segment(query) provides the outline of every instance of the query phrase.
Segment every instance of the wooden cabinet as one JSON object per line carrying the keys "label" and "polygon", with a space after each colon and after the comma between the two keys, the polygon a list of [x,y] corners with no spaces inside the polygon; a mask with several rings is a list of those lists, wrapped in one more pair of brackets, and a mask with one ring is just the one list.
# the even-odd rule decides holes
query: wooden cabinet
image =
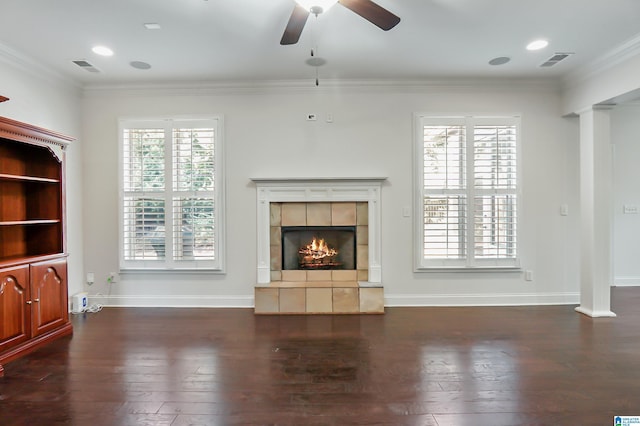
{"label": "wooden cabinet", "polygon": [[30,282],[32,330],[32,335],[35,336],[41,335],[60,327],[68,322],[67,271],[66,258],[52,260],[35,263],[30,265]]}
{"label": "wooden cabinet", "polygon": [[0,117],[0,377],[4,371],[2,364],[12,360],[41,346],[56,338],[72,332],[68,314],[67,272],[64,209],[65,202],[64,185],[64,150],[72,138],[27,124]]}
{"label": "wooden cabinet", "polygon": [[2,312],[2,323],[0,323],[0,353],[20,344],[31,338],[31,322],[29,306],[27,302],[30,301],[29,268],[28,264],[0,270],[0,312]]}

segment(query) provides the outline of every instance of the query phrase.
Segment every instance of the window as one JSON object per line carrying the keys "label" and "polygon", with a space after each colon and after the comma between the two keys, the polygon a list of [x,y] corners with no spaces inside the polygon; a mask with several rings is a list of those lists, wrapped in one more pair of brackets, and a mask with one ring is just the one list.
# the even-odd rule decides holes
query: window
{"label": "window", "polygon": [[519,196],[518,157],[519,117],[486,118],[474,117],[433,117],[419,116],[416,120],[417,126],[416,137],[417,183],[416,228],[419,235],[417,246],[417,269],[446,268],[518,267],[518,206]]}
{"label": "window", "polygon": [[219,119],[196,119],[192,120],[144,120],[140,121],[124,120],[120,122],[121,162],[121,187],[120,222],[121,268],[126,269],[207,269],[222,270],[223,220],[222,192],[221,143]]}

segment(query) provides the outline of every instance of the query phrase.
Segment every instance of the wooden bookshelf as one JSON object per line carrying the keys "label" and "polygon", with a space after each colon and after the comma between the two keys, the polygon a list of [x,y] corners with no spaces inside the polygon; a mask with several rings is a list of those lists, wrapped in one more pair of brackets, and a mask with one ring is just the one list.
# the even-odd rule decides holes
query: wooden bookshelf
{"label": "wooden bookshelf", "polygon": [[4,373],[3,364],[34,350],[56,338],[69,334],[72,330],[68,315],[64,172],[65,149],[73,138],[31,125],[0,117],[0,318],[4,319],[0,331],[0,377]]}

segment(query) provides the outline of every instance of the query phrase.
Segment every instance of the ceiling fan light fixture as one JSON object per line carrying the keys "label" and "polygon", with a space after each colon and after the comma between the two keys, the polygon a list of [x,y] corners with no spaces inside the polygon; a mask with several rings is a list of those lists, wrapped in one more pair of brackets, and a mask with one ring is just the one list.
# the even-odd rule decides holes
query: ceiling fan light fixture
{"label": "ceiling fan light fixture", "polygon": [[315,13],[318,9],[316,8],[320,8],[320,12],[325,12],[332,6],[337,3],[337,0],[296,0],[297,3],[308,11]]}

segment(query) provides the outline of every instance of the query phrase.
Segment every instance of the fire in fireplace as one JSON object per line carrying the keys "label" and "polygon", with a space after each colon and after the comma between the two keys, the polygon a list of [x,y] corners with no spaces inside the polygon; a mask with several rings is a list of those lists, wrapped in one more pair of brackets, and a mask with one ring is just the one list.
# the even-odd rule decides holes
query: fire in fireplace
{"label": "fire in fireplace", "polygon": [[284,270],[311,270],[340,269],[351,270],[356,269],[356,249],[355,226],[301,226],[297,227],[282,227],[282,258]]}
{"label": "fire in fireplace", "polygon": [[340,266],[340,264],[334,261],[339,253],[335,248],[329,246],[324,239],[318,239],[314,237],[311,243],[299,249],[299,265],[304,269],[312,269],[316,267],[320,267],[326,265]]}

